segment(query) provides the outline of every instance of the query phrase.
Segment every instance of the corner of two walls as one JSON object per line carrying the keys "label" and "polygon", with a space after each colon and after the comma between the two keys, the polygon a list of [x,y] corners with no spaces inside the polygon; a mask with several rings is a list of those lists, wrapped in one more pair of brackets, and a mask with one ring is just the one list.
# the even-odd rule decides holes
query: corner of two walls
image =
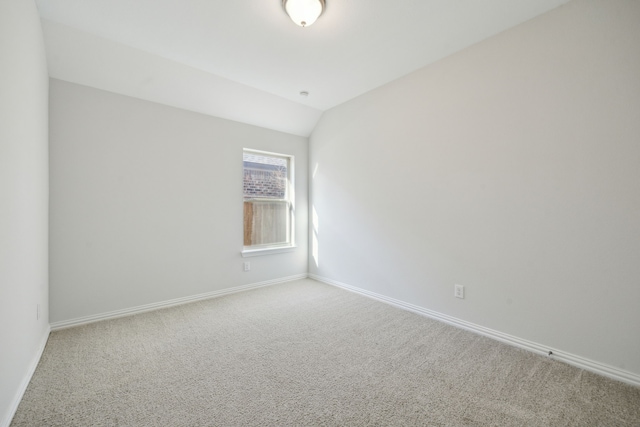
{"label": "corner of two walls", "polygon": [[[640,49],[640,2],[620,1],[575,1],[357,98],[324,113],[310,140],[311,246],[309,257],[309,274],[339,282],[626,371],[640,376],[640,285],[640,167]],[[466,299],[454,299],[454,283],[466,286]]]}

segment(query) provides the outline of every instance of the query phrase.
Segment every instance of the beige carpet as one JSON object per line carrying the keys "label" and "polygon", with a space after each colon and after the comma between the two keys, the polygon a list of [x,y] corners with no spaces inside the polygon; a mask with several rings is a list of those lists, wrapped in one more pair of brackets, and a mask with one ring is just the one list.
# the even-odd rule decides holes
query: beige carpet
{"label": "beige carpet", "polygon": [[640,426],[640,388],[632,387],[360,296],[307,279],[201,302],[93,324],[52,333],[35,374],[13,420],[12,426],[421,426]]}

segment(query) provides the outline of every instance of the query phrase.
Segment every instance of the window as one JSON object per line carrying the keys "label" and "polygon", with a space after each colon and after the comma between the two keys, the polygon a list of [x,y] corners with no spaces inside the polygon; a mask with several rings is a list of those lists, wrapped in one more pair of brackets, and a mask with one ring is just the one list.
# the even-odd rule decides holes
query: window
{"label": "window", "polygon": [[249,256],[288,250],[294,247],[293,231],[294,215],[293,178],[294,160],[292,156],[245,149],[243,155],[244,235],[243,256]]}

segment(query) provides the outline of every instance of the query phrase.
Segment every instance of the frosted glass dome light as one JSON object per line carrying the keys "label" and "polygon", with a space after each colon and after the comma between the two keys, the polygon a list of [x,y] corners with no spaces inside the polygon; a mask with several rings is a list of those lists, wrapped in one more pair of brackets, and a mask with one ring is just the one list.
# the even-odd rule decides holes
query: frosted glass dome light
{"label": "frosted glass dome light", "polygon": [[304,27],[312,25],[323,12],[325,5],[325,0],[283,0],[283,7],[293,22],[300,26]]}

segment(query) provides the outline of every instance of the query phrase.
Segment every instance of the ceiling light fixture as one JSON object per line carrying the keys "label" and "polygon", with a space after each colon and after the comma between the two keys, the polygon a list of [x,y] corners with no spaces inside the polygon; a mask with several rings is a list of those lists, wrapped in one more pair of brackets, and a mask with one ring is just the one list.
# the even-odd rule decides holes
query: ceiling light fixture
{"label": "ceiling light fixture", "polygon": [[283,7],[293,22],[300,26],[304,27],[312,25],[323,12],[325,7],[325,0],[282,0]]}

